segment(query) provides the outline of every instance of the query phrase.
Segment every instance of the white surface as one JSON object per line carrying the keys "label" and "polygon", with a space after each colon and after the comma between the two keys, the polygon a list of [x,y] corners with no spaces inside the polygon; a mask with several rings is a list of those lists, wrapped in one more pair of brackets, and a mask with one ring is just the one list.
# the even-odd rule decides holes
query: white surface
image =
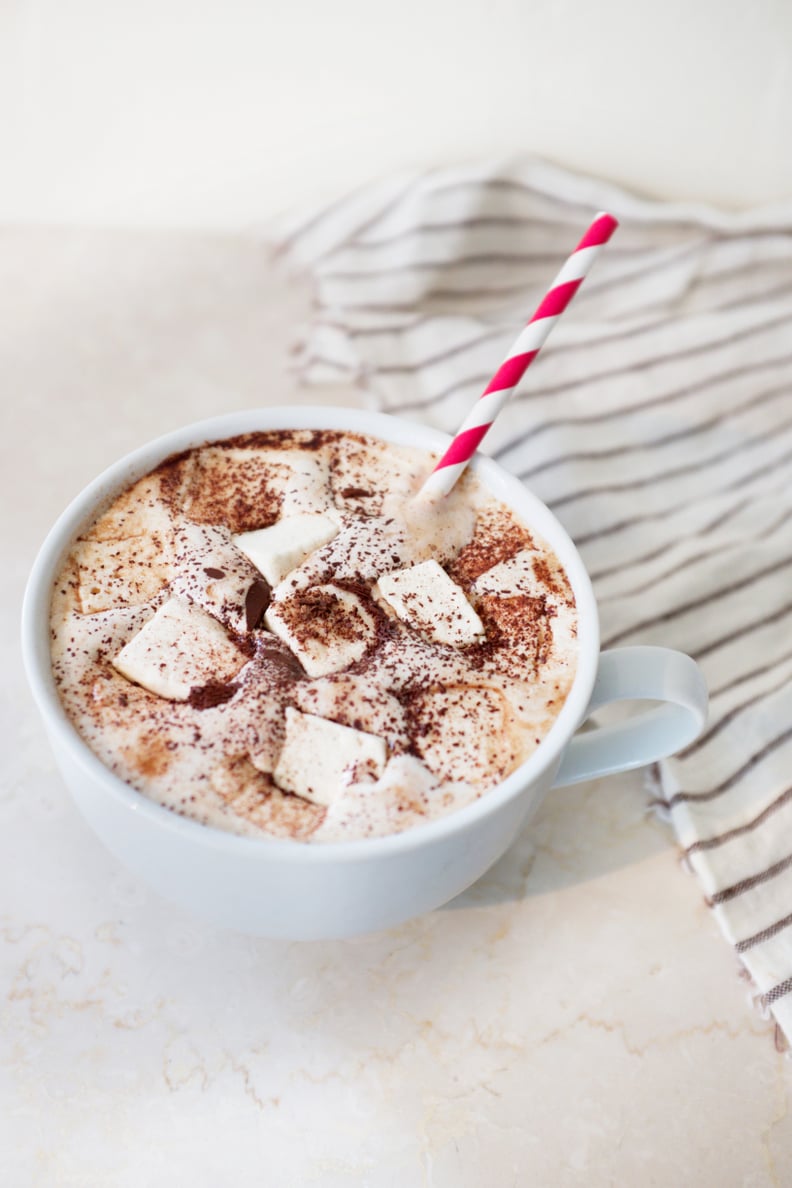
{"label": "white surface", "polygon": [[287,4],[247,0],[144,0],[129,6],[95,0],[8,0],[0,9],[0,219],[87,223],[234,227],[258,221],[296,202],[330,196],[395,169],[527,151],[665,197],[705,199],[732,206],[792,195],[792,69],[792,6],[779,0],[727,5],[720,0],[668,0],[650,5],[624,0],[533,0],[405,0],[391,11],[365,0],[292,0]]}
{"label": "white surface", "polygon": [[[174,1169],[195,1188],[292,1184],[339,1188],[480,1188],[483,1183],[607,1188],[614,1184],[784,1185],[792,1157],[789,1063],[773,1049],[773,1028],[750,1010],[745,986],[694,881],[681,871],[667,830],[649,818],[639,776],[558,790],[500,865],[452,907],[382,936],[353,942],[298,945],[253,940],[197,924],[131,878],[89,833],[57,776],[12,647],[0,691],[4,729],[0,806],[0,1142],[5,1180],[14,1185],[158,1188],[173,1184]],[[268,400],[307,399],[284,373],[286,343],[307,308],[302,292],[277,285],[244,241],[38,232],[5,236],[0,257],[0,357],[8,383],[5,408],[12,431],[0,440],[4,500],[19,511],[6,525],[6,562],[0,573],[0,614],[6,639],[16,635],[21,594],[36,544],[67,499],[112,458],[182,421]],[[19,444],[45,425],[38,449],[23,454]],[[92,425],[91,434],[74,435],[74,424]]]}

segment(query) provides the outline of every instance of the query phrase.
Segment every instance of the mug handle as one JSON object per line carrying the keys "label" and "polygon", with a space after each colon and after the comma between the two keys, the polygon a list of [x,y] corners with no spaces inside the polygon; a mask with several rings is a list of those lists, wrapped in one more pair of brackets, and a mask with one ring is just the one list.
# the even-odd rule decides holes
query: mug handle
{"label": "mug handle", "polygon": [[559,787],[639,767],[670,756],[694,740],[702,730],[707,718],[707,689],[701,670],[694,660],[684,653],[662,647],[636,646],[616,649],[602,653],[591,698],[583,720],[607,703],[626,700],[650,700],[664,703],[642,711],[622,722],[601,726],[573,737],[565,750],[553,787]]}

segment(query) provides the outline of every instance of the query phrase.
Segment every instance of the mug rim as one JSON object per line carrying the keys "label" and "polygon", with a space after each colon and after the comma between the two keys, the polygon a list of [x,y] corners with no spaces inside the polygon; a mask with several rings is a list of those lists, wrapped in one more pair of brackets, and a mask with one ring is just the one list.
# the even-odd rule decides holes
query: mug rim
{"label": "mug rim", "polygon": [[41,545],[27,582],[22,609],[22,653],[29,684],[55,754],[62,747],[87,776],[101,780],[109,797],[153,826],[176,832],[203,847],[256,856],[273,861],[317,863],[369,859],[399,851],[417,849],[471,828],[537,781],[558,759],[585,715],[596,676],[599,654],[599,619],[591,581],[575,544],[553,513],[523,483],[488,456],[477,454],[470,465],[493,495],[502,500],[548,543],[560,560],[575,593],[578,637],[577,668],[573,684],[553,725],[534,752],[506,778],[468,804],[448,814],[386,836],[312,844],[289,839],[243,836],[187,818],[156,802],[111,771],[82,738],[60,702],[52,673],[49,628],[49,610],[52,584],[65,553],[79,531],[108,501],[173,453],[248,432],[296,429],[336,430],[369,434],[390,443],[443,452],[452,438],[438,429],[379,412],[343,406],[295,405],[245,409],[184,425],[149,441],[121,457],[89,482],[60,514]]}

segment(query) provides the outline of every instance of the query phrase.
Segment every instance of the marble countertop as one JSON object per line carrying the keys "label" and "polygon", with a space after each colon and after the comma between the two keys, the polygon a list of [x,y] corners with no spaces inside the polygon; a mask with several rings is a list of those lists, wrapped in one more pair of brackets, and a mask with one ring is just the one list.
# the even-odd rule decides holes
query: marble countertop
{"label": "marble countertop", "polygon": [[0,368],[4,431],[0,443],[6,524],[1,606],[6,643],[0,829],[0,1179],[3,1184],[121,1187],[289,1185],[478,1188],[482,1185],[785,1185],[792,1165],[791,1062],[775,1047],[773,1025],[754,1012],[747,985],[663,825],[648,816],[640,776],[614,778],[552,793],[529,831],[483,880],[448,907],[383,935],[339,943],[285,944],[215,930],[160,900],[117,864],[87,829],[58,778],[23,677],[16,641],[21,594],[36,548],[64,503],[117,455],[185,421],[266,402],[357,402],[354,391],[301,390],[288,370],[290,342],[309,307],[305,290],[272,271],[266,250],[250,239],[177,235],[7,230],[0,233]]}

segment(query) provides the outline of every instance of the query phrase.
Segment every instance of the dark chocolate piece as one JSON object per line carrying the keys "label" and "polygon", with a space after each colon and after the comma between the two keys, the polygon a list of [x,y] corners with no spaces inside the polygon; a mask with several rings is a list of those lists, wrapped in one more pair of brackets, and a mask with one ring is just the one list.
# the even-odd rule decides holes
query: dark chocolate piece
{"label": "dark chocolate piece", "polygon": [[239,684],[235,682],[226,683],[218,682],[210,682],[202,686],[192,686],[188,700],[191,707],[200,710],[213,708],[230,700],[239,688]]}
{"label": "dark chocolate piece", "polygon": [[212,567],[205,567],[204,572],[207,576],[213,579],[221,579],[225,576],[225,572],[220,569]]}
{"label": "dark chocolate piece", "polygon": [[355,486],[347,486],[340,491],[341,496],[344,498],[360,498],[371,497],[373,492],[367,489]]}
{"label": "dark chocolate piece", "polygon": [[253,630],[259,623],[270,602],[270,588],[264,580],[255,580],[249,589],[246,596],[245,605],[246,626],[248,631]]}
{"label": "dark chocolate piece", "polygon": [[285,649],[281,650],[269,646],[258,649],[257,658],[262,661],[269,661],[285,678],[302,679],[305,675],[301,665],[293,655]]}

